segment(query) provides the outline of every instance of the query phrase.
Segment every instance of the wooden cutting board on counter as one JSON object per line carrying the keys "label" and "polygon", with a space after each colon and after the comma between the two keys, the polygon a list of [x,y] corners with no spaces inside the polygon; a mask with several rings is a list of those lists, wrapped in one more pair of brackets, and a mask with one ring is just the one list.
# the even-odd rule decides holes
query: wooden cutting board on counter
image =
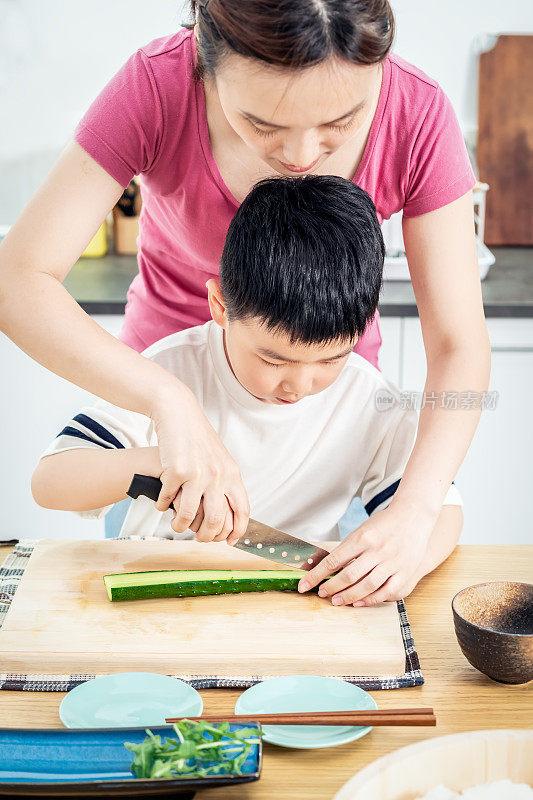
{"label": "wooden cutting board on counter", "polygon": [[110,603],[101,576],[110,573],[176,569],[276,569],[277,564],[220,543],[201,544],[194,541],[144,540],[94,541],[42,540],[37,544],[0,632],[0,660],[2,672],[60,674],[106,674],[121,671],[148,671],[179,675],[215,675],[223,677],[254,675],[310,674],[359,676],[404,674],[405,655],[396,603],[387,603],[371,608],[335,607],[315,594],[300,595],[290,592],[272,592]]}
{"label": "wooden cutting board on counter", "polygon": [[531,76],[533,72],[533,35],[520,34],[495,36],[491,48],[479,55],[478,119],[477,158],[480,180],[489,184],[486,206],[485,242],[490,245],[511,245],[532,246],[533,242],[533,95],[531,89]]}

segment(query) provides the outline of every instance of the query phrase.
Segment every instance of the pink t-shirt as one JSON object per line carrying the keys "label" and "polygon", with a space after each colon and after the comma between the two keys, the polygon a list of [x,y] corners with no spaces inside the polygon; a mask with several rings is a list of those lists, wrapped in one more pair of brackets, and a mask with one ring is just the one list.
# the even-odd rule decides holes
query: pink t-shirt
{"label": "pink t-shirt", "polygon": [[[221,177],[210,147],[203,86],[193,80],[194,38],[191,31],[184,30],[153,41],[133,54],[94,101],[75,130],[75,141],[125,188],[135,174],[141,175],[143,205],[140,220],[138,273],[129,287],[124,325],[119,337],[138,352],[173,332],[206,322],[210,318],[205,282],[218,275],[220,258],[228,226],[239,205]],[[375,204],[380,222],[401,209],[407,218],[423,214],[455,201],[473,187],[475,180],[457,118],[447,97],[435,81],[393,53],[384,60],[381,92],[366,147],[353,181],[368,192]],[[356,351],[376,365],[381,341],[377,317],[357,344]]]}

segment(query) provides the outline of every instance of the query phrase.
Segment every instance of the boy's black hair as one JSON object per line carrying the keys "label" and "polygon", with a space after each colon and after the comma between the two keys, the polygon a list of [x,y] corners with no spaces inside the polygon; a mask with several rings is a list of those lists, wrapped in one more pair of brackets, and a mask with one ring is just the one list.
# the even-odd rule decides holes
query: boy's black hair
{"label": "boy's black hair", "polygon": [[367,193],[352,182],[339,177],[310,175],[296,178],[268,178],[257,183],[240,206],[229,227],[221,261],[221,287],[230,320],[260,318],[269,330],[286,332],[292,342],[317,343],[360,336],[376,311],[381,286],[385,248],[374,204]]}

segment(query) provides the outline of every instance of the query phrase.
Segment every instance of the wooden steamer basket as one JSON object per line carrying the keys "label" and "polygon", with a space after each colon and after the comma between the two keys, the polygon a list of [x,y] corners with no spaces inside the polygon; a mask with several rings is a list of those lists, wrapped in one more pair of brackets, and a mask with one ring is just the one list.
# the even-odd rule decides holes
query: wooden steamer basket
{"label": "wooden steamer basket", "polygon": [[482,730],[428,739],[392,752],[372,763],[358,773],[335,795],[334,800],[413,800],[441,784],[454,791],[459,792],[471,786],[507,779],[519,783],[533,784],[533,730]]}

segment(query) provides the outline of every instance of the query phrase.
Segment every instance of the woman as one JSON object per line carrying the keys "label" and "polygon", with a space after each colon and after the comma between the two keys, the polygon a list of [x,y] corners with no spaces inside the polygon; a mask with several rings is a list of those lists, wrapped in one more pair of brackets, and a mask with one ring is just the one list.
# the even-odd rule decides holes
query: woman
{"label": "woman", "polygon": [[[202,507],[203,521],[196,538],[235,541],[244,531],[250,509],[239,471],[184,384],[138,353],[158,338],[208,319],[206,281],[216,275],[226,230],[237,206],[258,179],[274,175],[335,174],[355,181],[371,195],[381,220],[404,208],[404,239],[422,325],[428,365],[426,392],[483,391],[488,384],[489,354],[477,268],[471,190],[475,182],[453,109],[437,83],[390,52],[395,27],[387,0],[204,0],[192,4],[195,27],[151,43],[134,54],[94,102],[75,132],[74,139],[3,242],[0,252],[2,274],[1,327],[24,351],[51,370],[104,399],[151,417],[156,427],[164,467],[158,509],[165,510],[176,497],[175,530],[185,530]],[[351,534],[306,579],[313,586],[332,569],[346,568],[328,586],[344,602],[377,602],[407,595],[419,565],[412,551],[424,551],[447,490],[467,450],[478,421],[479,409],[450,412],[429,406],[422,410],[417,440],[403,479],[390,506]],[[133,175],[142,174],[143,206],[140,227],[139,275],[130,287],[121,343],[110,336],[85,314],[60,284]],[[377,319],[359,343],[359,352],[376,364],[380,339]],[[371,543],[372,557],[357,561],[362,541]],[[31,319],[26,313],[28,298],[34,301]]]}

